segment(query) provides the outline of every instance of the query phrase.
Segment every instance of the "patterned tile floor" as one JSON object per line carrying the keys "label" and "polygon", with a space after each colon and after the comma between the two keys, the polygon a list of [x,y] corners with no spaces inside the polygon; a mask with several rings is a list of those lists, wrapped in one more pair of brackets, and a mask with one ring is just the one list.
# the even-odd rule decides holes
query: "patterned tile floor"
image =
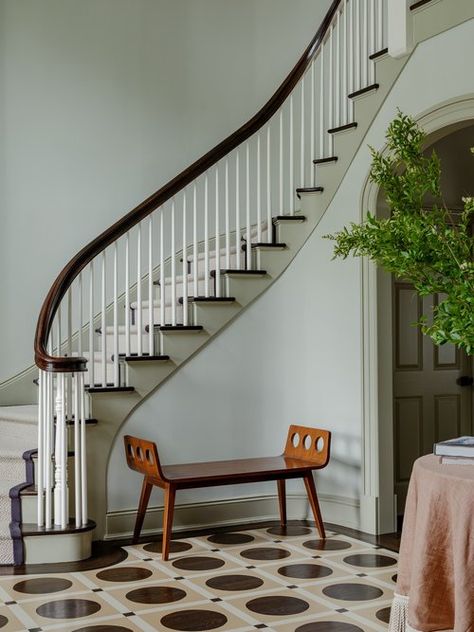
{"label": "patterned tile floor", "polygon": [[4,632],[54,630],[63,632],[192,631],[211,630],[241,632],[261,629],[277,632],[353,632],[386,630],[396,576],[397,554],[344,535],[329,531],[327,541],[320,541],[313,527],[289,526],[285,532],[279,527],[257,529],[174,540],[170,562],[161,562],[159,542],[124,547],[129,556],[119,564],[95,571],[0,577],[0,630]]}

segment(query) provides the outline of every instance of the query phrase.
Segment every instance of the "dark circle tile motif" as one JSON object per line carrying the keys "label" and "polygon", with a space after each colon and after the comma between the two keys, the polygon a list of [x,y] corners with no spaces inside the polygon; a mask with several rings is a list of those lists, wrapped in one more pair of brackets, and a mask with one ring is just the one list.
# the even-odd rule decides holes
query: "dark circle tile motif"
{"label": "dark circle tile motif", "polygon": [[16,592],[31,594],[42,594],[53,593],[65,590],[72,586],[72,581],[62,578],[49,577],[47,578],[38,578],[21,581],[15,584],[13,588]]}
{"label": "dark circle tile motif", "polygon": [[260,597],[247,602],[246,606],[249,610],[258,614],[278,616],[288,616],[302,613],[309,608],[309,604],[305,601],[299,598],[276,595],[277,596]]}
{"label": "dark circle tile motif", "polygon": [[298,536],[307,535],[311,533],[311,529],[307,527],[295,525],[289,525],[287,526],[277,526],[267,529],[267,533],[278,536]]}
{"label": "dark circle tile motif", "polygon": [[227,623],[227,617],[221,613],[208,610],[183,610],[168,614],[161,618],[161,624],[169,629],[186,632],[197,632],[215,629],[221,627]]}
{"label": "dark circle tile motif", "polygon": [[102,624],[104,625],[93,625],[85,627],[77,628],[72,632],[134,632],[130,628],[121,626]]}
{"label": "dark circle tile motif", "polygon": [[126,598],[133,602],[145,604],[158,604],[169,603],[181,600],[186,596],[186,592],[180,589],[167,586],[148,586],[130,591],[126,594]]}
{"label": "dark circle tile motif", "polygon": [[375,599],[383,595],[383,591],[376,587],[367,584],[357,583],[339,583],[324,587],[322,592],[329,597],[335,599],[347,601],[363,601]]}
{"label": "dark circle tile motif", "polygon": [[45,618],[60,619],[67,619],[78,618],[92,615],[99,611],[101,608],[100,604],[94,601],[83,599],[65,599],[44,603],[36,609],[37,614]]}
{"label": "dark circle tile motif", "polygon": [[0,628],[1,628],[7,625],[8,621],[8,618],[2,615],[0,615]]}
{"label": "dark circle tile motif", "polygon": [[377,611],[375,614],[376,618],[383,622],[387,624],[389,624],[390,620],[390,617],[391,607],[387,607]]}
{"label": "dark circle tile motif", "polygon": [[357,626],[343,622],[331,621],[319,621],[317,622],[305,624],[297,628],[296,628],[295,632],[364,632],[363,629]]}
{"label": "dark circle tile motif", "polygon": [[256,548],[243,550],[240,554],[241,556],[247,559],[256,560],[274,560],[283,559],[290,556],[292,554],[287,550],[275,547],[260,547]]}
{"label": "dark circle tile motif", "polygon": [[121,582],[123,583],[142,580],[146,579],[152,575],[152,571],[149,569],[138,567],[123,566],[121,567],[106,569],[97,573],[96,577],[101,580],[112,582]]}
{"label": "dark circle tile motif", "polygon": [[352,547],[351,543],[342,540],[330,539],[315,539],[303,543],[304,547],[314,550],[324,550],[329,551],[344,550]]}
{"label": "dark circle tile motif", "polygon": [[211,588],[214,589],[229,591],[241,591],[259,588],[264,582],[261,578],[249,575],[228,574],[230,575],[225,575],[214,577],[206,581],[206,585]]}
{"label": "dark circle tile motif", "polygon": [[176,568],[183,570],[199,571],[206,570],[218,569],[226,563],[222,560],[214,557],[197,556],[195,557],[187,557],[176,560],[172,565]]}
{"label": "dark circle tile motif", "polygon": [[343,560],[344,562],[353,566],[368,568],[377,568],[391,566],[397,563],[397,559],[385,555],[373,554],[356,554],[354,555],[346,556]]}
{"label": "dark circle tile motif", "polygon": [[[171,541],[170,546],[170,553],[181,553],[189,550],[193,547],[190,543],[177,541]],[[158,542],[152,542],[144,546],[143,549],[148,552],[157,553],[162,553],[162,542],[156,541]]]}
{"label": "dark circle tile motif", "polygon": [[254,541],[254,537],[248,534],[242,533],[220,533],[207,537],[208,541],[212,543],[226,545],[230,545],[247,544]]}
{"label": "dark circle tile motif", "polygon": [[327,577],[333,573],[332,569],[328,567],[311,563],[300,563],[280,567],[278,570],[278,574],[288,577],[302,579],[315,579]]}

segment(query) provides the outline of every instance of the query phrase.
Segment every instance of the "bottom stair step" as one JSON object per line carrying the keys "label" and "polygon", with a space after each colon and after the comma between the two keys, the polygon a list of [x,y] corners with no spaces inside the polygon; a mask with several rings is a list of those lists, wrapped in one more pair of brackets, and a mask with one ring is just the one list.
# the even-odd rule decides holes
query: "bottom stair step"
{"label": "bottom stair step", "polygon": [[[268,272],[265,270],[257,270],[235,269],[220,269],[221,274],[226,275],[231,275],[252,276],[265,276]],[[216,274],[216,270],[211,270],[211,277],[215,278]]]}
{"label": "bottom stair step", "polygon": [[[187,298],[189,303],[204,303],[209,304],[216,303],[232,303],[236,301],[236,297],[217,297],[213,296],[207,297],[202,296],[194,297],[191,296]],[[179,303],[182,304],[184,300],[182,296],[179,299]]]}
{"label": "bottom stair step", "polygon": [[153,362],[162,361],[164,362],[169,361],[170,357],[169,355],[154,355],[144,354],[139,356],[136,354],[134,354],[127,356],[124,354],[120,354],[120,357],[125,359],[125,361],[129,363],[138,362]]}
{"label": "bottom stair step", "polygon": [[292,223],[301,223],[306,221],[306,217],[307,216],[295,214],[297,215],[283,215],[274,217],[273,220],[274,225],[287,222]]}
{"label": "bottom stair step", "polygon": [[105,386],[93,386],[95,387],[86,386],[86,390],[91,394],[95,393],[118,392],[135,392],[135,388],[132,386],[121,386],[117,387],[112,385]]}

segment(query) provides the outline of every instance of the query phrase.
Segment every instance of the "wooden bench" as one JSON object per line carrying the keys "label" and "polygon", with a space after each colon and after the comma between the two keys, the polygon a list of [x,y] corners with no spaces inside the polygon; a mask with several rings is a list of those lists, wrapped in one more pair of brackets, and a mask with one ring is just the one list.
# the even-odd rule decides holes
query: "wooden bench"
{"label": "wooden bench", "polygon": [[180,489],[184,489],[275,480],[277,480],[281,526],[285,526],[287,522],[285,480],[296,478],[303,478],[315,522],[321,538],[326,538],[312,471],[326,467],[329,460],[331,433],[326,430],[290,425],[284,452],[281,456],[161,466],[156,443],[131,436],[124,436],[125,450],[128,466],[144,476],[133,538],[133,544],[138,542],[153,485],[163,488],[165,493],[163,525],[162,559],[168,561],[176,491]]}

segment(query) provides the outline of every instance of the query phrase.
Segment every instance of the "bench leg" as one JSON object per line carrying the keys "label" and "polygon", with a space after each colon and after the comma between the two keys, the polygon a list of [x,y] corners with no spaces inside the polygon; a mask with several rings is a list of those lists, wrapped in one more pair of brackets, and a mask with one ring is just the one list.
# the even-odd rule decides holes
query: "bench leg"
{"label": "bench leg", "polygon": [[322,539],[325,539],[326,535],[319,504],[315,485],[313,476],[311,472],[304,476],[304,481],[309,501],[314,517],[315,521],[319,534]]}
{"label": "bench leg", "polygon": [[132,543],[134,544],[138,543],[146,512],[152,488],[152,484],[148,482],[146,475],[143,481],[138,509],[137,514],[133,537]]}
{"label": "bench leg", "polygon": [[287,523],[286,498],[286,483],[285,479],[277,479],[278,491],[279,502],[280,520],[280,526],[285,527]]}
{"label": "bench leg", "polygon": [[165,491],[165,499],[163,523],[162,546],[162,557],[163,561],[167,561],[169,558],[169,552],[172,529],[176,489],[170,484]]}

